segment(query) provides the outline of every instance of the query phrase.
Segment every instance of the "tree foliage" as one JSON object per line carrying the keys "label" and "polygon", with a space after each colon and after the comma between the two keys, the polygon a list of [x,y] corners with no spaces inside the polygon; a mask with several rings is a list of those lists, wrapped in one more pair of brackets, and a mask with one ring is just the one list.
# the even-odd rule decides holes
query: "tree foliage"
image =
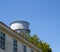
{"label": "tree foliage", "polygon": [[[52,52],[52,50],[49,45],[48,43],[47,45],[47,43],[43,41],[39,38],[38,37],[35,33],[33,36],[29,35],[28,35],[26,39],[33,44],[40,49],[42,49],[42,52]],[[25,39],[26,34],[25,37],[24,35],[23,35]]]}
{"label": "tree foliage", "polygon": [[41,38],[37,38],[39,37],[35,34],[32,36],[28,36],[28,39],[29,41],[40,49],[42,49],[42,52],[52,52],[52,50],[49,45],[50,44],[48,44],[45,42],[41,40],[39,39]]}

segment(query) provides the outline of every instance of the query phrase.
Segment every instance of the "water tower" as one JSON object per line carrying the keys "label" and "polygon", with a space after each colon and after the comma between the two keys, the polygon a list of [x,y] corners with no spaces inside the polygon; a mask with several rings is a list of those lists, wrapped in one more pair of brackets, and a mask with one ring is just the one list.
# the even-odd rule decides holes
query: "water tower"
{"label": "water tower", "polygon": [[15,21],[10,24],[11,29],[16,31],[18,33],[22,35],[23,34],[28,35],[30,32],[29,27],[29,23],[25,21]]}

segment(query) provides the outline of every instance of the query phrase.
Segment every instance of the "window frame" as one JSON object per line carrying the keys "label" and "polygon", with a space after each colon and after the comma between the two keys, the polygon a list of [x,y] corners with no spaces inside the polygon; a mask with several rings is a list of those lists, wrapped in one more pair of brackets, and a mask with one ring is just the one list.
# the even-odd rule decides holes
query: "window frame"
{"label": "window frame", "polygon": [[0,31],[0,49],[6,50],[5,49],[5,33],[4,33]]}
{"label": "window frame", "polygon": [[27,52],[27,48],[24,44],[23,47],[23,52]]}
{"label": "window frame", "polygon": [[13,52],[18,52],[18,47],[17,40],[13,39]]}

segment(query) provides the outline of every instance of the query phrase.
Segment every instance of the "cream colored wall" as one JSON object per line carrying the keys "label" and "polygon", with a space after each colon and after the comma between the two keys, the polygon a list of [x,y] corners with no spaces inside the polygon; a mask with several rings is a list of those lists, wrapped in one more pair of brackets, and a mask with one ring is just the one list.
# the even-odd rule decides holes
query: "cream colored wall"
{"label": "cream colored wall", "polygon": [[[0,49],[0,52],[13,52],[13,39],[15,39],[6,34],[5,36],[6,38],[6,45],[5,43],[6,47],[5,45],[5,50]],[[27,52],[31,52],[31,48],[25,44],[18,41],[17,40],[18,46],[18,52],[23,52],[23,45],[26,45],[27,49]],[[35,50],[34,52],[36,52]]]}
{"label": "cream colored wall", "polygon": [[5,40],[6,40],[5,45],[5,50],[1,49],[0,48],[0,52],[12,52],[12,44],[13,46],[12,42],[12,38],[7,35],[4,36],[6,37]]}
{"label": "cream colored wall", "polygon": [[0,52],[5,52],[5,50],[0,49]]}
{"label": "cream colored wall", "polygon": [[19,42],[18,43],[18,52],[23,52],[23,45],[22,47],[23,44]]}
{"label": "cream colored wall", "polygon": [[6,35],[6,52],[12,52],[13,48],[12,45],[13,47],[13,39],[12,41],[13,38],[8,35]]}
{"label": "cream colored wall", "polygon": [[[8,35],[6,35],[6,52],[13,52],[13,38]],[[25,44],[20,42],[18,41],[17,40],[18,46],[18,52],[23,52],[23,44],[25,45]],[[27,52],[31,52],[31,48],[30,47],[26,45],[27,49]],[[34,50],[34,52],[35,52],[35,51]]]}
{"label": "cream colored wall", "polygon": [[27,52],[31,52],[31,47],[30,49],[27,45]]}

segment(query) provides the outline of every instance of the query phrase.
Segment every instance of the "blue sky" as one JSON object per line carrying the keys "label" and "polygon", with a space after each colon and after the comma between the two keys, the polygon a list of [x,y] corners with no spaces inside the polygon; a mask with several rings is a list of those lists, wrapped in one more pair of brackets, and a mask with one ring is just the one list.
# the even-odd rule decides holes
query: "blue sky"
{"label": "blue sky", "polygon": [[23,20],[28,21],[30,24],[31,35],[36,34],[37,34],[40,39],[48,43],[52,49],[53,51],[54,52],[60,52],[60,39],[59,41],[60,37],[60,32],[59,34],[60,30],[60,1],[58,0],[0,0],[0,21],[4,22],[6,25],[10,26],[10,23],[14,21]]}

